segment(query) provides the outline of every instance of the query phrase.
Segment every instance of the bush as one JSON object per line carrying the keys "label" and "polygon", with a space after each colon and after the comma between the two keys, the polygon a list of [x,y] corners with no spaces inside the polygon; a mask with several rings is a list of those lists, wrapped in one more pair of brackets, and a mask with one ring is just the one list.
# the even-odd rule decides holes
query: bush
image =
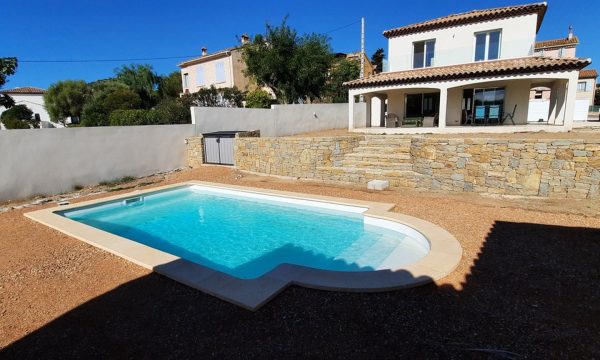
{"label": "bush", "polygon": [[246,95],[246,107],[251,108],[270,108],[271,104],[273,103],[273,99],[267,91],[261,89],[257,89],[250,92]]}
{"label": "bush", "polygon": [[134,109],[132,110],[116,110],[110,113],[109,120],[111,126],[124,126],[147,125],[155,125],[160,123],[157,117],[154,112],[150,110],[138,109]]}
{"label": "bush", "polygon": [[110,121],[109,117],[110,113],[116,110],[140,109],[142,101],[139,95],[125,85],[121,83],[113,81],[104,81],[92,85],[92,97],[86,103],[83,109],[83,114],[81,122],[81,126],[106,126],[110,125]]}
{"label": "bush", "polygon": [[242,101],[244,97],[243,93],[236,87],[228,88],[217,88],[213,86],[209,88],[203,88],[196,92],[191,94],[185,94],[180,98],[180,102],[187,108],[194,106],[201,107],[242,107]]}
{"label": "bush", "polygon": [[24,105],[15,105],[2,113],[0,116],[0,119],[7,129],[29,129],[31,125],[37,125],[33,117],[33,112],[28,108]]}
{"label": "bush", "polygon": [[29,123],[23,120],[10,118],[6,118],[8,119],[2,119],[2,122],[6,128],[7,129],[30,129],[30,127]]}
{"label": "bush", "polygon": [[157,105],[153,111],[155,111],[158,118],[161,119],[161,123],[170,124],[187,124],[191,123],[191,115],[190,108],[185,106],[175,99],[165,99]]}

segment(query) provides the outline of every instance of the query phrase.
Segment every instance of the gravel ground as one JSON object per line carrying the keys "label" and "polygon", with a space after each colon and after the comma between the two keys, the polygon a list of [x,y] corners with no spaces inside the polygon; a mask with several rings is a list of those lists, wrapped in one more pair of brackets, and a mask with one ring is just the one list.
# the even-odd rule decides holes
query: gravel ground
{"label": "gravel ground", "polygon": [[[597,202],[481,198],[475,195],[388,191],[375,193],[351,186],[334,186],[240,174],[227,167],[207,167],[163,175],[153,186],[141,179],[129,186],[148,187],[194,179],[341,197],[396,203],[397,211],[422,218],[444,227],[458,238],[464,249],[463,259],[455,272],[436,283],[408,290],[373,294],[327,292],[291,286],[259,311],[252,313],[168,279],[25,218],[22,213],[50,205],[0,212],[0,358],[308,358],[522,358],[600,358],[600,212]],[[82,197],[74,202],[108,195],[96,194]]]}

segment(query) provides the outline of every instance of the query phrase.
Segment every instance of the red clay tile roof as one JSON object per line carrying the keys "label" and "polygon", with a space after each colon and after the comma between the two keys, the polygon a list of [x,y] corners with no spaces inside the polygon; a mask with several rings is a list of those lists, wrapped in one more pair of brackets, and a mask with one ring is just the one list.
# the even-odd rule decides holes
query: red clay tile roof
{"label": "red clay tile roof", "polygon": [[598,72],[594,69],[584,69],[579,72],[579,77],[580,79],[584,79],[597,78],[598,76]]}
{"label": "red clay tile roof", "polygon": [[577,36],[574,36],[570,39],[567,38],[550,40],[540,41],[535,43],[535,50],[548,49],[559,47],[568,46],[574,46],[580,43]]}
{"label": "red clay tile roof", "polygon": [[537,31],[539,29],[547,8],[546,2],[530,4],[480,10],[474,10],[463,13],[455,14],[405,26],[389,30],[384,31],[383,35],[388,38],[403,35],[462,25],[492,20],[538,13]]}
{"label": "red clay tile roof", "polygon": [[552,71],[580,70],[591,63],[591,59],[569,58],[524,57],[522,58],[478,62],[456,65],[424,68],[412,70],[393,72],[386,72],[370,76],[366,78],[349,81],[344,83],[344,86],[351,88],[358,88],[404,84],[447,80],[454,79],[466,79],[480,77],[523,74],[528,74]]}
{"label": "red clay tile roof", "polygon": [[8,89],[4,90],[0,90],[0,93],[7,94],[43,94],[47,91],[45,90],[40,88],[34,87],[19,87],[21,88]]}

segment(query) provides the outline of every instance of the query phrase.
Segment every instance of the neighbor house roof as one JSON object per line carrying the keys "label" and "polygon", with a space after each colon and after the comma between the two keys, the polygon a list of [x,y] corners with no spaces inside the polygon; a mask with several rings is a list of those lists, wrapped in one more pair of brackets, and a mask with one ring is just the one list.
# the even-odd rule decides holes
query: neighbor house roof
{"label": "neighbor house roof", "polygon": [[480,10],[473,10],[468,12],[451,15],[388,30],[384,31],[384,36],[388,38],[403,35],[428,31],[433,30],[486,21],[538,13],[537,26],[537,30],[539,30],[547,8],[547,2],[542,2],[530,4],[504,7]]}
{"label": "neighbor house roof", "polygon": [[594,69],[584,69],[579,72],[579,78],[582,79],[586,79],[597,78],[598,76],[598,72]]}
{"label": "neighbor house roof", "polygon": [[208,61],[227,56],[233,51],[239,48],[237,47],[233,47],[225,49],[219,51],[198,57],[187,60],[178,64],[179,67],[185,67],[191,65],[197,64]]}
{"label": "neighbor house roof", "polygon": [[43,94],[47,91],[46,90],[41,88],[35,87],[19,87],[19,88],[0,90],[0,93],[7,94]]}
{"label": "neighbor house roof", "polygon": [[573,46],[578,45],[579,41],[577,36],[573,36],[572,38],[566,38],[550,40],[540,41],[535,43],[535,50],[549,49],[567,46]]}
{"label": "neighbor house roof", "polygon": [[522,58],[478,62],[456,65],[425,68],[394,72],[387,72],[373,75],[363,79],[358,79],[344,83],[344,85],[350,88],[355,88],[381,86],[425,82],[428,81],[439,81],[455,79],[465,79],[477,77],[484,77],[506,75],[526,74],[553,71],[580,70],[591,63],[591,59],[565,58],[526,57]]}

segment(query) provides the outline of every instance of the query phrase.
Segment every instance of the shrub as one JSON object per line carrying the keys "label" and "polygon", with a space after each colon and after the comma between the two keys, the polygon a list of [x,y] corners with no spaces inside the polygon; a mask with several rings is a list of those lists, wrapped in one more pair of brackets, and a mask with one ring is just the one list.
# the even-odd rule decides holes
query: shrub
{"label": "shrub", "polygon": [[160,124],[157,117],[154,112],[150,110],[138,109],[131,110],[116,110],[110,113],[109,118],[109,122],[111,126],[124,126],[147,125],[153,125]]}
{"label": "shrub", "polygon": [[193,106],[202,107],[242,107],[242,101],[244,97],[243,93],[236,87],[228,88],[217,88],[213,86],[209,88],[203,88],[196,92],[191,94],[186,94],[182,96],[180,100],[183,105],[188,108]]}
{"label": "shrub", "polygon": [[0,116],[0,119],[7,129],[29,129],[31,124],[35,126],[36,123],[33,117],[33,112],[28,108],[24,105],[15,105],[2,113]]}
{"label": "shrub", "polygon": [[257,89],[250,92],[246,95],[246,107],[251,108],[270,108],[271,104],[273,103],[273,99],[267,91],[261,89]]}
{"label": "shrub", "polygon": [[181,102],[175,99],[164,99],[156,106],[154,110],[161,123],[166,124],[187,124],[191,123],[191,113],[189,107],[185,107]]}
{"label": "shrub", "polygon": [[83,109],[83,114],[81,122],[81,126],[106,126],[110,125],[109,114],[115,110],[140,109],[142,101],[139,95],[125,85],[121,83],[113,81],[103,81],[92,85],[92,96],[86,103]]}

